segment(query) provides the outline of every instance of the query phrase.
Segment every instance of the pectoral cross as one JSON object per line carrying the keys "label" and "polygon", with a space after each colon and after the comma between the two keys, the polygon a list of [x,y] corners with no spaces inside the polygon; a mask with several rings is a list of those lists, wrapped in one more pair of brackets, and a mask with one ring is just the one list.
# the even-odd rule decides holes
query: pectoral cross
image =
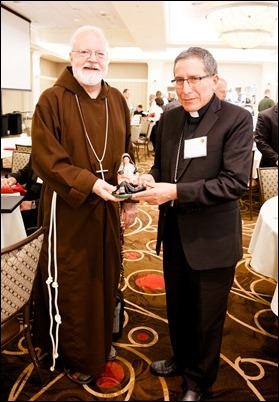
{"label": "pectoral cross", "polygon": [[102,162],[103,161],[99,161],[99,163],[100,169],[95,172],[97,173],[101,173],[102,179],[105,180],[104,173],[108,172],[108,169],[103,169]]}

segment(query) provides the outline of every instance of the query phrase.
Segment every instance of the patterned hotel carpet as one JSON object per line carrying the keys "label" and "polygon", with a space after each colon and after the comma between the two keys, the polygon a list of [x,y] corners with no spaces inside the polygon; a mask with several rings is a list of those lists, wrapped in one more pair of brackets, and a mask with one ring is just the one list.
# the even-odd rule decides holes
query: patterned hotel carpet
{"label": "patterned hotel carpet", "polygon": [[[43,359],[42,365],[46,383],[43,389],[39,386],[37,377],[22,341],[2,354],[1,381],[1,401],[106,401],[172,401],[177,400],[181,391],[181,377],[163,378],[152,376],[149,371],[149,365],[151,361],[171,356],[165,305],[164,283],[162,273],[162,258],[154,253],[158,212],[157,207],[141,203],[138,207],[138,215],[135,225],[125,232],[124,258],[125,278],[121,284],[125,299],[125,321],[122,337],[114,344],[118,354],[115,361],[109,363],[103,376],[93,383],[83,386],[73,383],[61,372],[51,372]],[[257,214],[250,222],[244,202],[242,206],[243,222],[243,257],[237,267],[234,284],[230,294],[221,355],[219,375],[213,389],[213,394],[206,398],[211,401],[278,401],[278,356],[277,351],[278,329],[275,322],[275,317],[270,309],[270,302],[275,286],[275,281],[253,272],[249,265],[250,256],[247,249],[256,220]],[[137,166],[143,171],[149,169],[149,163],[142,163]]]}

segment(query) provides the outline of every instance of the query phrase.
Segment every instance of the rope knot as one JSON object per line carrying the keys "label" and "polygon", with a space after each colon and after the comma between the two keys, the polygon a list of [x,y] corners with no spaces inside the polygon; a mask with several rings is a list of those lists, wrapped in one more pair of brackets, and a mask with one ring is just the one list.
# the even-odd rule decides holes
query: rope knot
{"label": "rope knot", "polygon": [[53,282],[53,279],[50,275],[46,281],[46,285],[47,283],[48,285]]}
{"label": "rope knot", "polygon": [[55,321],[59,324],[63,323],[62,322],[61,319],[61,315],[57,314],[55,316]]}

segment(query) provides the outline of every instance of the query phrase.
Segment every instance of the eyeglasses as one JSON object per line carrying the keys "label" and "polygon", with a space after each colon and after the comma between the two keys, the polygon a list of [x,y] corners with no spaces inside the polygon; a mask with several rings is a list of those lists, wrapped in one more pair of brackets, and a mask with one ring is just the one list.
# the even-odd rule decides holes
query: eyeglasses
{"label": "eyeglasses", "polygon": [[72,50],[72,52],[77,53],[78,53],[80,58],[87,59],[91,58],[92,54],[94,53],[97,59],[106,59],[107,57],[107,52],[99,51],[81,50]]}
{"label": "eyeglasses", "polygon": [[174,87],[180,88],[184,86],[184,82],[187,81],[188,85],[191,87],[195,87],[199,85],[202,79],[210,77],[210,75],[204,75],[206,76],[198,77],[190,77],[186,79],[182,78],[176,78],[170,81],[176,86]]}

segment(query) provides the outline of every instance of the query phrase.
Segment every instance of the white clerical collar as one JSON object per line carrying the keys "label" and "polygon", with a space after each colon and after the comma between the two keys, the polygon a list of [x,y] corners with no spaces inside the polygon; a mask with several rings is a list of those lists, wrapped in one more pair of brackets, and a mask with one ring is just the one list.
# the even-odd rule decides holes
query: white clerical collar
{"label": "white clerical collar", "polygon": [[191,117],[192,117],[196,118],[200,116],[199,115],[198,111],[194,111],[196,112],[189,112]]}

